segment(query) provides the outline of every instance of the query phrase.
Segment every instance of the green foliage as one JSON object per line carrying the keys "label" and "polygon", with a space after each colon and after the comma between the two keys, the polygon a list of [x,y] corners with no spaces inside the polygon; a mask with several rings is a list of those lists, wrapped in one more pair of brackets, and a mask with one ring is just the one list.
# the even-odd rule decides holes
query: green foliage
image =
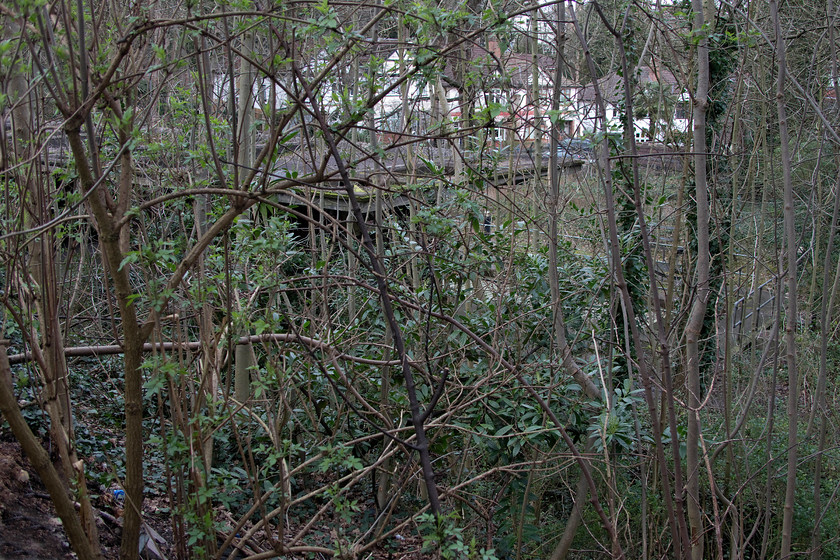
{"label": "green foliage", "polygon": [[468,543],[465,538],[463,529],[457,526],[458,516],[453,512],[439,517],[426,513],[422,514],[417,517],[423,539],[423,550],[427,553],[433,553],[442,560],[496,560],[496,556],[493,550],[479,548],[474,537]]}
{"label": "green foliage", "polygon": [[641,389],[632,389],[631,379],[625,379],[620,386],[615,388],[614,393],[610,400],[611,407],[606,407],[588,429],[589,435],[594,443],[594,451],[602,451],[606,446],[612,452],[631,453],[641,444],[638,440],[634,423],[633,412],[634,407],[641,403]]}

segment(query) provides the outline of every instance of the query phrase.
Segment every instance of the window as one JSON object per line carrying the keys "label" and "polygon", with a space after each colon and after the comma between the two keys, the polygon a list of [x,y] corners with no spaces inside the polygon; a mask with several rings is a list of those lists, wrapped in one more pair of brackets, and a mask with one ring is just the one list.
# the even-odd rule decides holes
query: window
{"label": "window", "polygon": [[505,128],[499,127],[493,127],[487,128],[487,139],[488,143],[494,143],[501,144],[505,142]]}
{"label": "window", "polygon": [[688,120],[691,110],[690,106],[690,102],[686,101],[681,101],[676,104],[674,118],[677,120]]}

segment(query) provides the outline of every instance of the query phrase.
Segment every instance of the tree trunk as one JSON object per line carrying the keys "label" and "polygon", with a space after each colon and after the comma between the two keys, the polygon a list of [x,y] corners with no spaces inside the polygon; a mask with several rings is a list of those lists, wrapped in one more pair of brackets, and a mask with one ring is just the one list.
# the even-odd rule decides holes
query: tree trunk
{"label": "tree trunk", "polygon": [[779,16],[777,0],[770,0],[770,10],[775,33],[775,50],[777,62],[777,77],[776,102],[779,125],[779,131],[784,194],[784,207],[783,211],[785,235],[786,278],[787,292],[785,330],[786,362],[788,373],[788,434],[786,487],[784,503],[780,554],[781,560],[786,560],[791,554],[793,521],[795,501],[798,452],[798,375],[796,358],[797,292],[797,253],[793,188],[789,139],[785,99],[786,75],[786,50]]}
{"label": "tree trunk", "polygon": [[98,542],[91,541],[59,475],[53,466],[48,453],[42,447],[29,427],[20,410],[17,399],[13,391],[12,375],[7,353],[8,340],[0,340],[0,411],[8,423],[13,433],[47,489],[54,506],[65,530],[73,550],[81,560],[99,560],[101,553]]}
{"label": "tree trunk", "polygon": [[[815,521],[812,533],[811,547],[811,560],[819,560],[821,551],[821,535],[823,514],[822,510],[821,487],[823,456],[825,451],[829,410],[826,400],[827,377],[828,330],[831,323],[833,310],[829,307],[832,263],[836,230],[840,221],[840,174],[837,174],[834,191],[834,202],[823,266],[822,291],[820,313],[820,354],[818,379],[813,407],[809,422],[809,433],[815,421],[819,421],[819,432],[818,447],[814,467],[814,488],[813,492]],[[827,15],[832,72],[832,84],[838,92],[838,72],[836,54],[833,0],[827,0]],[[822,205],[821,198],[817,204]]]}
{"label": "tree trunk", "polygon": [[[128,275],[128,267],[123,266],[124,255],[120,248],[120,232],[115,229],[115,222],[120,216],[114,216],[109,210],[106,201],[109,196],[104,183],[100,183],[89,198],[91,207],[100,235],[100,243],[109,274],[113,282],[122,324],[125,384],[124,393],[126,421],[126,475],[125,480],[126,506],[120,557],[124,560],[135,560],[138,556],[138,546],[144,486],[143,473],[142,381],[141,365],[144,338],[138,322],[132,298],[133,292]],[[81,119],[73,117],[64,125],[79,175],[80,191],[84,193],[93,190],[96,183],[80,134]],[[121,158],[121,182],[131,182],[132,164],[130,152],[124,148]]]}
{"label": "tree trunk", "polygon": [[703,0],[692,0],[692,9],[694,13],[693,30],[698,42],[696,47],[697,79],[693,100],[693,139],[696,211],[697,215],[696,293],[685,328],[686,346],[685,374],[687,395],[688,428],[686,442],[687,509],[691,533],[691,560],[701,560],[703,556],[704,523],[699,493],[700,463],[699,456],[701,386],[699,341],[709,300],[710,251],[709,246],[709,206],[707,173],[706,119],[710,73],[709,62],[709,50]]}

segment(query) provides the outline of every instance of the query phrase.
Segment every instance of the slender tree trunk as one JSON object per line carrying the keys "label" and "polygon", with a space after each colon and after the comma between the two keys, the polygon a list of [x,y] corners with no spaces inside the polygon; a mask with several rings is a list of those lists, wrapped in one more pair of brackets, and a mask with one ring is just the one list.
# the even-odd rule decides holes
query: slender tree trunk
{"label": "slender tree trunk", "polygon": [[[602,143],[601,165],[603,170],[604,188],[609,225],[609,243],[611,250],[612,267],[620,293],[622,310],[625,324],[629,325],[635,347],[639,355],[636,359],[650,415],[668,520],[671,531],[675,557],[687,557],[690,553],[690,541],[683,511],[684,500],[681,490],[684,486],[678,434],[670,351],[661,308],[652,250],[646,218],[636,155],[633,110],[633,96],[628,58],[624,43],[624,28],[628,23],[631,11],[626,12],[621,28],[617,29],[611,25],[597,1],[594,8],[615,39],[622,66],[625,105],[626,109],[625,142],[631,159],[633,200],[641,233],[641,239],[648,271],[656,326],[656,335],[664,385],[662,413],[667,409],[673,459],[673,487],[676,494],[672,494],[669,467],[661,441],[661,423],[655,421],[657,408],[652,391],[652,382],[644,349],[648,342],[643,342],[636,320],[636,313],[624,273],[617,228],[616,206],[606,142]],[[596,84],[593,84],[601,115],[605,113],[603,100]],[[594,65],[587,53],[591,74],[595,74]]]}
{"label": "slender tree trunk", "polygon": [[[586,479],[582,474],[574,488],[573,501],[573,506],[568,518],[562,534],[550,557],[550,560],[564,560],[567,556],[579,528],[583,519],[583,513],[587,495],[589,490],[588,484]],[[591,439],[587,441],[585,453],[589,454],[592,450]]]}
{"label": "slender tree trunk", "polygon": [[[120,249],[120,232],[115,227],[115,222],[122,216],[115,216],[109,211],[108,194],[105,184],[101,183],[94,191],[89,200],[100,235],[100,243],[109,273],[113,282],[122,324],[125,381],[124,394],[126,421],[126,473],[125,480],[126,504],[120,557],[124,560],[135,560],[138,556],[138,545],[144,486],[143,471],[142,382],[141,364],[144,338],[138,322],[132,298],[133,291],[128,276],[128,267],[123,266],[124,253]],[[65,128],[78,173],[81,192],[87,192],[93,189],[96,182],[80,135],[81,119],[75,116],[67,122]],[[121,159],[121,181],[131,181],[132,165],[130,151],[123,149]]]}
{"label": "slender tree trunk", "polygon": [[[242,184],[244,177],[250,176],[254,161],[254,136],[252,128],[254,100],[253,94],[254,81],[252,65],[243,57],[240,61],[238,88],[238,125],[234,133],[239,139],[237,159],[239,171],[237,175],[239,182],[235,187],[247,190],[251,186]],[[235,355],[234,384],[236,400],[242,403],[246,402],[250,397],[251,369],[255,364],[255,352],[251,342],[236,345]],[[252,56],[254,49],[254,32],[246,32],[242,48],[247,56]],[[239,336],[246,336],[251,333],[243,331]]]}
{"label": "slender tree trunk", "polygon": [[706,117],[708,103],[709,75],[709,50],[703,0],[692,0],[693,20],[693,32],[698,41],[696,49],[697,81],[693,99],[693,134],[697,244],[696,267],[695,271],[696,293],[685,328],[686,346],[686,377],[688,424],[686,444],[687,509],[691,533],[691,560],[701,560],[703,556],[703,539],[705,531],[699,493],[700,464],[699,455],[701,385],[700,380],[700,362],[699,341],[709,300],[710,251],[709,246],[709,206],[707,172]]}
{"label": "slender tree trunk", "polygon": [[[814,514],[815,518],[811,544],[811,560],[819,560],[821,551],[822,512],[821,487],[823,456],[825,451],[829,410],[826,402],[827,378],[828,329],[831,324],[833,310],[829,307],[830,299],[831,271],[836,231],[840,220],[840,173],[838,173],[834,188],[834,202],[823,266],[822,290],[820,314],[820,353],[818,378],[813,408],[809,421],[809,433],[815,421],[819,421],[819,432],[818,447],[814,467]],[[827,0],[827,15],[832,72],[832,82],[836,92],[838,87],[838,74],[835,39],[834,4],[833,0]],[[817,205],[822,205],[821,198]],[[835,162],[839,162],[836,155]]]}
{"label": "slender tree trunk", "polygon": [[[554,341],[565,371],[578,382],[590,398],[601,400],[602,396],[601,392],[586,373],[575,364],[567,339],[565,323],[560,296],[558,269],[558,209],[560,198],[560,187],[561,163],[558,157],[558,142],[562,129],[562,121],[558,119],[552,123],[549,141],[549,169],[548,174],[550,182],[549,213],[549,283],[552,299]],[[562,95],[563,51],[565,43],[565,3],[560,1],[557,5],[558,13],[558,24],[557,51],[555,59],[555,71],[552,101],[552,110],[558,112]]]}
{"label": "slender tree trunk", "polygon": [[[69,373],[64,350],[64,335],[61,325],[59,304],[61,292],[57,274],[55,233],[52,228],[40,233],[32,242],[26,283],[33,286],[33,301],[25,301],[30,308],[30,315],[38,318],[40,329],[33,328],[33,345],[37,343],[42,358],[39,363],[44,385],[42,400],[50,419],[49,426],[51,438],[56,448],[66,480],[74,486],[78,495],[79,511],[82,526],[94,550],[99,550],[99,536],[87,487],[83,461],[79,461],[74,445],[74,441]],[[51,212],[51,175],[41,167],[36,133],[34,104],[38,90],[31,91],[27,77],[20,67],[9,78],[7,90],[13,102],[12,109],[13,150],[15,155],[15,166],[21,169],[16,179],[24,189],[22,195],[25,199],[25,221],[31,226],[40,226],[50,221]],[[18,28],[10,22],[7,22],[4,37]],[[35,331],[40,334],[34,339]]]}
{"label": "slender tree trunk", "polygon": [[[566,336],[566,328],[560,293],[558,270],[558,207],[560,199],[560,184],[561,168],[558,156],[558,141],[562,132],[562,121],[557,119],[552,122],[549,140],[549,166],[548,175],[550,183],[549,212],[549,283],[552,301],[554,343],[566,373],[579,383],[590,399],[601,400],[604,396],[587,374],[575,364]],[[566,523],[563,535],[552,553],[551,560],[560,560],[566,557],[575,535],[582,522],[582,513],[589,488],[585,477],[582,475],[575,489],[573,509]],[[552,111],[558,111],[562,94],[562,85],[564,66],[564,48],[566,40],[565,16],[565,3],[560,1],[557,5],[557,31],[554,84],[552,99]],[[536,161],[542,159],[537,151]],[[587,452],[591,449],[587,441]]]}
{"label": "slender tree trunk", "polygon": [[[534,175],[537,179],[542,176],[542,156],[543,136],[540,91],[539,47],[538,22],[540,16],[539,3],[535,0],[532,5],[533,9],[530,18],[530,30],[531,36],[530,47],[532,59],[531,66],[531,88],[530,95],[533,114],[533,151],[535,155],[534,161],[535,171]],[[560,71],[563,58],[563,50],[565,42],[565,24],[559,19],[558,26],[557,49],[555,80],[562,80]],[[562,2],[558,5],[558,9],[561,14],[565,11]],[[555,85],[555,98],[557,93],[562,91]],[[552,99],[552,109],[556,100]]]}
{"label": "slender tree trunk", "polygon": [[786,50],[779,16],[777,0],[770,0],[770,10],[775,33],[775,50],[777,62],[777,77],[776,102],[779,124],[780,147],[784,194],[784,218],[787,295],[785,329],[786,361],[788,373],[788,437],[786,486],[783,515],[780,555],[782,560],[789,558],[791,553],[795,498],[798,452],[798,374],[796,360],[796,343],[795,339],[797,320],[797,255],[794,201],[788,128],[785,101],[786,73]]}

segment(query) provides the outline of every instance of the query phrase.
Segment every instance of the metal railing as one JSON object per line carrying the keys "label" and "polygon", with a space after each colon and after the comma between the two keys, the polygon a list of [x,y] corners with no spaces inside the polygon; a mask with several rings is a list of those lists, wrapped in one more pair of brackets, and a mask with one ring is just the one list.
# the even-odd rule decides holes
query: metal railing
{"label": "metal railing", "polygon": [[761,312],[764,308],[775,303],[776,293],[770,286],[777,281],[772,279],[765,282],[734,303],[732,315],[732,327],[733,335],[737,337],[755,330],[769,326],[773,321],[773,312]]}

